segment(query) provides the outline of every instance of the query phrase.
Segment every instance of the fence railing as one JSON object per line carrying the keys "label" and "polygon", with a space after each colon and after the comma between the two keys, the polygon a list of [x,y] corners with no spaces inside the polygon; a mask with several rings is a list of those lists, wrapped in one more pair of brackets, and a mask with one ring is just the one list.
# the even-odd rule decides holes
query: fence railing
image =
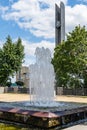
{"label": "fence railing", "polygon": [[[56,92],[57,95],[74,95],[87,96],[87,88],[77,88],[73,89],[69,88],[57,87]],[[8,87],[6,87],[4,90],[5,93],[29,93],[29,88],[25,88],[13,87],[15,88],[11,87],[6,88]]]}
{"label": "fence railing", "polygon": [[58,87],[57,90],[57,95],[74,95],[87,96],[87,88],[73,88],[75,89],[71,88],[66,88]]}
{"label": "fence railing", "polygon": [[4,89],[4,93],[29,93],[29,88],[25,88],[15,87],[7,87]]}

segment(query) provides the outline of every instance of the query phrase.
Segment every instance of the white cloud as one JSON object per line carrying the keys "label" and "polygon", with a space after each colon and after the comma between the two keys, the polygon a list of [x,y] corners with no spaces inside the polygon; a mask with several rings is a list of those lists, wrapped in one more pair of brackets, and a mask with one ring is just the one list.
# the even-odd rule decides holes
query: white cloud
{"label": "white cloud", "polygon": [[[10,10],[6,12],[5,13],[2,17],[7,20],[13,20],[22,28],[28,29],[32,34],[38,37],[50,38],[54,38],[54,25],[55,19],[54,21],[55,11],[55,3],[60,3],[60,0],[44,0],[44,3],[43,0],[20,0],[17,2],[13,3]],[[44,8],[44,9],[40,6],[44,6],[45,5],[49,8]],[[66,5],[67,1],[67,0],[63,0],[63,1]]]}
{"label": "white cloud", "polygon": [[3,43],[5,42],[1,41],[0,42],[0,48],[4,47],[3,46]]}
{"label": "white cloud", "polygon": [[[2,17],[7,20],[13,20],[22,28],[24,28],[30,31],[31,33],[37,37],[42,37],[46,39],[49,38],[54,38],[55,36],[55,30],[54,26],[55,18],[55,11],[54,7],[56,2],[59,6],[60,0],[44,0],[44,3],[43,0],[19,0],[19,1],[12,4],[11,8],[12,9],[7,11],[7,7],[2,7],[2,10],[6,13],[2,14]],[[87,16],[86,14],[87,10],[87,6],[85,5],[79,4],[81,5],[76,5],[72,7],[71,6],[67,6],[67,0],[63,0],[64,4],[65,2],[66,8],[65,6],[66,12],[66,17],[65,15],[66,21],[66,32],[68,32],[72,30],[75,26],[79,24],[84,25],[86,25],[87,21]],[[46,6],[49,8],[41,8],[41,6]],[[40,5],[41,4],[43,5]]]}
{"label": "white cloud", "polygon": [[74,7],[66,6],[66,32],[70,32],[73,28],[74,29],[75,26],[80,24],[82,27],[83,25],[87,26],[87,15],[86,14],[87,10],[87,6],[85,5],[79,4],[81,5],[75,5]]}
{"label": "white cloud", "polygon": [[0,5],[0,13],[1,11],[2,15],[6,15],[4,14],[5,12],[6,11],[10,8],[6,7],[8,6],[4,7]]}

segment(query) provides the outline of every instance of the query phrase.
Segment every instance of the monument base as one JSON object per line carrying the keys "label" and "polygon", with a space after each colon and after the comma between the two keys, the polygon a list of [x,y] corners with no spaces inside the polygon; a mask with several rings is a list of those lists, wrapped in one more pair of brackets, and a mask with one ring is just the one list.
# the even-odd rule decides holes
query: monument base
{"label": "monument base", "polygon": [[81,107],[70,110],[56,111],[52,112],[50,111],[48,112],[40,111],[26,110],[18,108],[4,107],[0,107],[0,120],[8,121],[21,124],[23,125],[36,127],[48,129],[51,128],[56,128],[56,127],[60,129],[61,128],[63,128],[78,124],[82,122],[87,121],[87,106],[83,106],[85,107]]}

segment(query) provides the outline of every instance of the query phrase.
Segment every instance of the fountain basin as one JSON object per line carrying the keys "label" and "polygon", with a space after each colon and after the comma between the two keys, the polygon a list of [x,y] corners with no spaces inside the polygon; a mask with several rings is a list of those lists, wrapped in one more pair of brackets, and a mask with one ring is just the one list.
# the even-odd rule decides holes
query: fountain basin
{"label": "fountain basin", "polygon": [[[4,102],[0,103],[0,119],[3,120],[12,122],[19,123],[23,125],[23,124],[29,126],[37,127],[45,129],[53,128],[57,128],[56,127],[60,129],[61,128],[69,127],[69,126],[77,124],[82,122],[87,121],[87,105],[85,104],[77,104],[77,108],[76,106],[76,102],[74,105],[72,105],[71,109],[70,107],[66,107],[62,109],[61,110],[56,107],[55,109],[53,108],[30,108],[26,109],[26,107],[24,106],[20,107],[23,102],[7,103]],[[71,105],[73,103],[66,103],[67,106]],[[17,105],[18,103],[19,105],[19,106]]]}

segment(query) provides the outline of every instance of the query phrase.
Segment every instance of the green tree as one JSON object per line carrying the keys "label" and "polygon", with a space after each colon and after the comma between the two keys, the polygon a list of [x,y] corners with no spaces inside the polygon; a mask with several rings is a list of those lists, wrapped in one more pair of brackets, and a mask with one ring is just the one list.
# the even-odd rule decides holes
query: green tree
{"label": "green tree", "polygon": [[78,87],[84,85],[86,83],[87,86],[87,72],[86,74],[87,70],[87,32],[84,25],[82,28],[79,24],[79,26],[76,26],[74,30],[68,34],[67,35],[67,39],[68,40],[64,41],[55,48],[54,56],[52,60],[52,64],[53,63],[56,75],[56,81],[58,82],[56,82],[58,86],[71,87]]}
{"label": "green tree", "polygon": [[6,86],[10,87],[11,86],[11,82],[7,82],[6,85]]}
{"label": "green tree", "polygon": [[11,38],[12,37],[8,36],[6,41],[5,44],[4,44],[2,49],[0,49],[0,83],[1,85],[5,85],[9,77],[13,75],[13,74],[19,70],[22,64],[24,56],[24,45],[23,47],[22,42],[20,38],[18,39],[16,43],[13,43]]}
{"label": "green tree", "polygon": [[24,86],[24,82],[20,81],[16,81],[16,84],[19,86]]}

